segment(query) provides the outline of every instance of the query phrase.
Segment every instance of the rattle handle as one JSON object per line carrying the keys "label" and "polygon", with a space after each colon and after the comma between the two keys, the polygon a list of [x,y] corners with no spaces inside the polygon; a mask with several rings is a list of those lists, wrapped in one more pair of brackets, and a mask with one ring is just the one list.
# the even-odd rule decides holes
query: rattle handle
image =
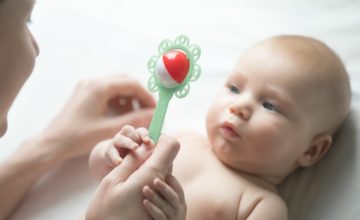
{"label": "rattle handle", "polygon": [[173,93],[167,90],[161,89],[160,88],[159,95],[159,100],[155,109],[154,115],[151,122],[150,126],[149,131],[150,138],[155,142],[156,144],[160,136],[165,117],[169,102],[173,95]]}

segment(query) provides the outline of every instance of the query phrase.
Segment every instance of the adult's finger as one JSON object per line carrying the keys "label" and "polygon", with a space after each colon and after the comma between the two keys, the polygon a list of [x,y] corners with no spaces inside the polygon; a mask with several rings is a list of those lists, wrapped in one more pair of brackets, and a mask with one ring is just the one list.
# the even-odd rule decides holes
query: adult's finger
{"label": "adult's finger", "polygon": [[107,99],[114,97],[122,96],[125,97],[131,97],[136,99],[140,101],[140,106],[145,107],[155,107],[156,103],[155,100],[151,94],[142,86],[140,82],[132,78],[125,75],[111,75],[113,76],[106,77],[103,79],[102,84],[103,85],[105,90],[104,90],[107,97]]}
{"label": "adult's finger", "polygon": [[114,183],[120,183],[126,181],[128,177],[140,167],[147,159],[150,155],[151,155],[152,151],[150,151],[143,145],[142,145],[134,151],[130,152],[122,161],[120,165],[113,169],[105,178],[110,178],[116,182]]}
{"label": "adult's finger", "polygon": [[148,165],[159,172],[163,174],[167,174],[168,171],[180,148],[180,143],[175,139],[165,135],[161,135],[160,139],[155,147],[151,157],[150,157],[143,166]]}
{"label": "adult's finger", "polygon": [[147,109],[142,109],[133,111],[128,113],[107,119],[106,124],[105,126],[112,129],[115,132],[119,131],[124,125],[128,125],[129,124],[135,127],[149,127],[151,120],[153,115],[154,109],[150,108],[145,108]]}

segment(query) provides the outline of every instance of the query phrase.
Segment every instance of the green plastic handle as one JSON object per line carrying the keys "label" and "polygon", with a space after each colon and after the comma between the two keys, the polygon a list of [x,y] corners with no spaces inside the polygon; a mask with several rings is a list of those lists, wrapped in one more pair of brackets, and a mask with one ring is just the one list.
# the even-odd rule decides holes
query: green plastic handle
{"label": "green plastic handle", "polygon": [[174,93],[171,91],[164,88],[161,88],[159,92],[159,101],[157,104],[150,126],[149,131],[150,137],[154,142],[156,144],[160,136],[165,117],[167,110],[168,105]]}

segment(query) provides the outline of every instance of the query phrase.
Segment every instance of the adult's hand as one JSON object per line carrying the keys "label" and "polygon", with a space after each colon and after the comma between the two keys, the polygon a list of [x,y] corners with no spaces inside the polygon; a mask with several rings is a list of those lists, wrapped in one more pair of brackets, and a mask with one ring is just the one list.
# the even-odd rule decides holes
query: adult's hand
{"label": "adult's hand", "polygon": [[[139,82],[124,75],[112,75],[112,76],[90,79],[81,81],[62,110],[52,122],[48,126],[43,133],[38,136],[41,140],[40,148],[46,147],[46,151],[50,151],[50,157],[55,157],[59,161],[83,155],[89,153],[93,146],[100,141],[114,136],[124,124],[130,124],[136,127],[147,127],[149,124],[156,104],[153,98]],[[137,102],[139,109],[134,109],[133,102]]]}
{"label": "adult's hand", "polygon": [[168,173],[172,163],[178,152],[180,145],[175,139],[162,135],[160,138],[158,143],[153,152],[149,151],[143,146],[140,147],[126,156],[121,164],[117,167],[104,178],[100,184],[86,212],[86,220],[92,220],[105,219],[110,220],[114,219],[121,220],[130,220],[139,219],[143,220],[152,219],[144,208],[142,190],[143,186],[152,184],[153,180],[157,178],[164,180]]}
{"label": "adult's hand", "polygon": [[[101,140],[112,137],[124,124],[131,124],[137,127],[146,126],[150,123],[155,102],[151,95],[141,86],[139,82],[122,75],[113,75],[115,76],[104,77],[96,79],[85,80],[79,83],[77,87],[63,109],[42,133],[28,140],[23,142],[19,149],[2,162],[0,169],[0,194],[3,202],[0,202],[0,219],[5,219],[14,209],[26,194],[28,190],[39,177],[54,166],[67,159],[87,154],[95,144]],[[137,101],[141,110],[134,110],[132,103],[135,99]]]}

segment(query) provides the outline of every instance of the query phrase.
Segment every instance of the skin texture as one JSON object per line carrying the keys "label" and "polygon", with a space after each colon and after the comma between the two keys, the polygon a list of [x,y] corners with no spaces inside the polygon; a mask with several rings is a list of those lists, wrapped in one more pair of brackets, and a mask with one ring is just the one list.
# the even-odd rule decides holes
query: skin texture
{"label": "skin texture", "polygon": [[[116,204],[127,203],[123,206],[137,212],[127,212],[120,215],[125,219],[161,219],[165,217],[161,210],[156,207],[160,205],[166,209],[166,216],[170,216],[170,219],[184,219],[186,215],[186,207],[184,193],[180,184],[175,177],[171,175],[171,166],[176,154],[174,152],[179,146],[178,142],[170,143],[165,145],[166,141],[165,136],[157,145],[154,150],[161,153],[163,158],[167,158],[165,163],[160,159],[153,159],[157,157],[155,153],[149,161],[153,160],[156,166],[160,166],[164,168],[150,168],[153,166],[148,166],[148,161],[136,172],[132,176],[137,178],[137,183],[130,186],[131,189],[136,189],[131,196],[131,203],[125,200],[128,198],[122,199],[123,195],[118,198]],[[118,177],[111,170],[117,170],[122,171],[125,162],[133,157],[133,153],[142,152],[147,148],[150,152],[155,147],[150,138],[148,131],[144,128],[136,128],[126,125],[114,137],[112,140],[107,140],[99,143],[92,151],[89,160],[89,167],[96,178],[103,181],[112,176]],[[89,218],[92,219],[103,219],[106,215],[98,216]],[[128,179],[125,184],[126,185],[132,182]],[[96,206],[90,206],[88,210],[91,210],[91,207],[98,207],[98,203]],[[152,190],[152,186],[156,187],[156,191]],[[159,197],[157,192],[162,193]],[[105,195],[100,194],[102,198]],[[141,155],[137,158],[142,158]]]}
{"label": "skin texture", "polygon": [[[333,135],[345,118],[349,110],[351,95],[349,80],[345,68],[335,53],[320,41],[302,36],[277,36],[260,42],[248,49],[240,58],[209,109],[206,123],[207,137],[190,131],[177,136],[181,146],[180,151],[173,165],[173,175],[178,184],[173,181],[159,181],[143,187],[144,205],[149,214],[156,220],[170,219],[174,220],[221,219],[256,220],[260,219],[275,220],[287,219],[287,206],[277,193],[276,187],[291,173],[299,167],[311,166],[324,156],[331,146]],[[120,132],[120,136],[115,136],[112,142],[112,148],[105,144],[98,144],[91,154],[90,165],[94,159],[101,168],[110,163],[114,168],[117,164],[104,155],[112,154],[126,159],[126,154],[120,154],[126,149],[129,153],[145,141],[141,138],[135,138],[146,132],[130,127],[127,132]]]}
{"label": "skin texture", "polygon": [[0,107],[0,133],[1,137],[6,131],[7,127],[7,119],[6,119],[8,111],[20,89],[23,85],[31,73],[35,64],[35,60],[39,53],[39,48],[35,40],[27,26],[27,22],[30,18],[34,2],[30,0],[23,1],[19,0],[13,0],[2,3],[0,9],[0,59],[0,75],[1,79],[0,86],[0,96],[1,100]]}
{"label": "skin texture", "polygon": [[180,146],[178,142],[175,139],[162,135],[153,153],[152,150],[143,145],[140,146],[126,156],[119,166],[114,169],[102,180],[98,189],[93,198],[93,200],[90,204],[85,215],[86,220],[108,219],[108,220],[121,218],[126,220],[137,219],[149,220],[153,219],[147,213],[142,205],[143,197],[141,191],[142,187],[145,185],[151,184],[154,179],[159,179],[164,180],[168,173],[170,167],[179,150]]}

